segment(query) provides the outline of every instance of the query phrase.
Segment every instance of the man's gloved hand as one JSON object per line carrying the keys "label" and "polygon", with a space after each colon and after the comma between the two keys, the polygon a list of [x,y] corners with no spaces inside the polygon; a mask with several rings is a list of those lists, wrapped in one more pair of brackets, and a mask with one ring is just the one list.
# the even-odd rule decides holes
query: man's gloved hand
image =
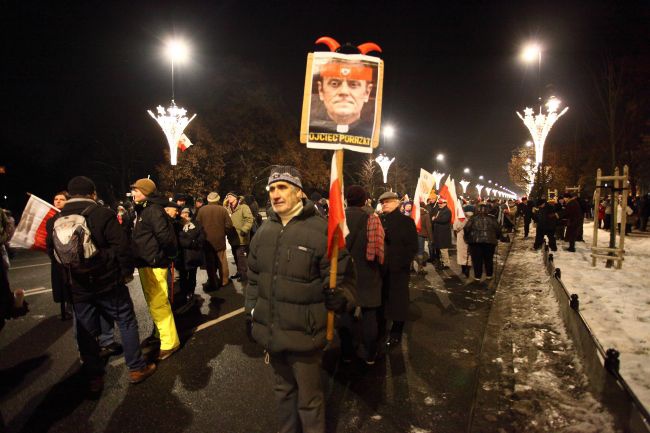
{"label": "man's gloved hand", "polygon": [[339,289],[332,289],[334,290],[328,288],[323,291],[325,300],[324,301],[325,305],[327,309],[336,312],[343,312],[347,304],[347,300],[343,294],[343,291]]}

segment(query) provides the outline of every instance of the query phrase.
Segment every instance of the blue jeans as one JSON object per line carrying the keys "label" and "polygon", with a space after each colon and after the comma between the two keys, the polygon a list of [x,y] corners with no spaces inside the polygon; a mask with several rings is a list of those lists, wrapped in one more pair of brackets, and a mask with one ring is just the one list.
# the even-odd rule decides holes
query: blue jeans
{"label": "blue jeans", "polygon": [[[108,320],[105,316],[99,315],[98,321],[99,319],[100,334],[98,338],[99,345],[103,348],[115,342],[114,329],[114,323],[112,320]],[[76,341],[77,338],[77,321],[76,316],[73,309],[73,334]]]}
{"label": "blue jeans", "polygon": [[140,348],[138,325],[131,298],[125,285],[119,285],[109,293],[95,298],[87,302],[78,302],[73,305],[77,320],[77,338],[82,360],[86,369],[93,374],[104,374],[104,364],[99,355],[100,350],[99,339],[101,333],[99,317],[102,316],[109,321],[118,323],[122,339],[126,364],[130,371],[138,370],[146,366]]}

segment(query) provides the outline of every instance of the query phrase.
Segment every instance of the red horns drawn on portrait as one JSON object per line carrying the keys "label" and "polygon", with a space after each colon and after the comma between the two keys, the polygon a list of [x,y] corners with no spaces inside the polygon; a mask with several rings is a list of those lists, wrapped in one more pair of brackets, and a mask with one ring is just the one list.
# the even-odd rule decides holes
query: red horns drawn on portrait
{"label": "red horns drawn on portrait", "polygon": [[327,46],[331,52],[343,52],[351,54],[354,53],[358,53],[366,55],[371,52],[382,52],[381,48],[374,42],[367,42],[359,45],[355,47],[351,44],[347,43],[343,46],[333,38],[328,36],[322,36],[314,42],[317,44],[323,44]]}

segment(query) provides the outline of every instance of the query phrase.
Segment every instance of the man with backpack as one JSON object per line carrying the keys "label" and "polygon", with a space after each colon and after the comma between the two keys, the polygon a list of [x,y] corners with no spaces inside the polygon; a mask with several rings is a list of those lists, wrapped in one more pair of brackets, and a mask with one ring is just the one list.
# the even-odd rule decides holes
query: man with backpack
{"label": "man with backpack", "polygon": [[70,288],[74,310],[77,321],[77,338],[84,369],[89,376],[91,393],[100,393],[103,387],[104,363],[101,358],[98,338],[100,334],[99,315],[107,317],[118,324],[123,343],[129,382],[139,383],[154,373],[156,366],[145,362],[140,351],[138,325],[133,306],[126,283],[133,278],[133,263],[128,240],[113,211],[97,204],[95,186],[92,180],[82,175],[69,180],[68,191],[71,197],[56,219],[46,238],[48,252],[65,270],[66,283]]}
{"label": "man with backpack", "polygon": [[142,178],[131,185],[133,199],[135,204],[136,216],[135,224],[132,234],[132,243],[134,251],[135,264],[138,268],[142,287],[149,310],[154,323],[154,331],[153,340],[160,340],[159,362],[166,359],[179,349],[180,344],[170,303],[168,297],[169,290],[167,281],[168,267],[173,259],[177,254],[177,238],[171,221],[163,208],[169,203],[167,199],[156,194],[156,184],[148,178]]}

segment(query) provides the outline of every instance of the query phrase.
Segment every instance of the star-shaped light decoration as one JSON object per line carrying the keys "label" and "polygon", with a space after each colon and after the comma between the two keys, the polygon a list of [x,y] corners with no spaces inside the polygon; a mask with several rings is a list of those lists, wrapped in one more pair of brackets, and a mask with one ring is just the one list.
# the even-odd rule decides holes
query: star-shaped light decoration
{"label": "star-shaped light decoration", "polygon": [[375,163],[376,161],[380,167],[382,171],[384,184],[388,183],[387,182],[387,178],[390,165],[395,161],[395,156],[391,159],[389,159],[385,154],[381,154],[375,159]]}
{"label": "star-shaped light decoration", "polygon": [[463,179],[458,182],[462,185],[463,194],[466,194],[466,189],[470,182],[466,180]]}
{"label": "star-shaped light decoration", "polygon": [[434,171],[433,170],[432,175],[434,178],[437,192],[438,190],[439,192],[440,186],[441,179],[446,175],[444,173],[440,173],[436,171]]}
{"label": "star-shaped light decoration", "polygon": [[524,117],[518,111],[517,114],[522,120],[524,124],[529,130],[531,134],[535,148],[535,163],[538,167],[543,161],[543,151],[546,138],[555,122],[568,111],[568,106],[558,114],[557,110],[562,102],[552,95],[545,105],[547,109],[547,114],[542,113],[541,108],[539,114],[535,115],[532,108],[527,107],[524,111]]}
{"label": "star-shaped light decoration", "polygon": [[187,126],[196,116],[195,113],[190,119],[186,118],[187,110],[177,106],[172,99],[171,105],[166,109],[161,106],[157,106],[157,117],[150,109],[148,112],[160,126],[164,133],[169,145],[171,165],[177,165],[177,153],[179,145],[184,130]]}

